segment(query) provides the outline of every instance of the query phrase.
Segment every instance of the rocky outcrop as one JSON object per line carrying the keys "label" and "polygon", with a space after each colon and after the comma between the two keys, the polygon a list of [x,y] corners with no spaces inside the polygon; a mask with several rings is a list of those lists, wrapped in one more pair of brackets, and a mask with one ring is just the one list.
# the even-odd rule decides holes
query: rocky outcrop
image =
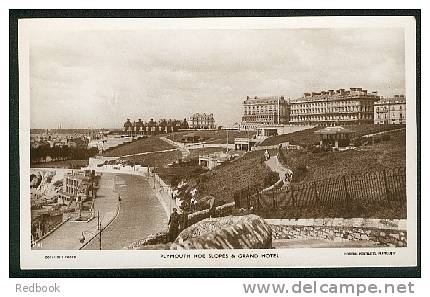
{"label": "rocky outcrop", "polygon": [[272,231],[269,225],[261,218],[255,215],[247,215],[245,216],[231,216],[205,219],[182,231],[178,236],[175,242],[167,244],[161,245],[153,240],[149,240],[131,245],[128,249],[159,249],[182,250],[207,249],[268,249],[272,247]]}

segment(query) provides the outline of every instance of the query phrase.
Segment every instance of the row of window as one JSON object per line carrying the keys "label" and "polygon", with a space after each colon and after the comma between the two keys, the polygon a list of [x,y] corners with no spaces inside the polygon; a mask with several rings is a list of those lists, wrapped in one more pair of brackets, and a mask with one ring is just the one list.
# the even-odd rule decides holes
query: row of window
{"label": "row of window", "polygon": [[348,115],[340,115],[320,116],[292,116],[291,119],[292,122],[297,121],[317,121],[338,120],[371,120],[373,119],[373,115],[369,114],[363,114],[359,115],[352,115],[354,116]]}
{"label": "row of window", "polygon": [[67,178],[66,181],[66,185],[72,185],[77,186],[78,184],[78,180],[69,178]]}
{"label": "row of window", "polygon": [[291,109],[313,108],[318,107],[336,107],[349,106],[353,106],[366,105],[371,106],[374,104],[368,104],[368,102],[352,101],[331,101],[329,102],[308,102],[291,104]]}
{"label": "row of window", "polygon": [[377,113],[379,111],[385,112],[389,111],[402,110],[404,109],[402,105],[398,106],[384,106],[378,107],[377,105],[376,109]]}
{"label": "row of window", "polygon": [[325,113],[346,112],[373,112],[373,110],[371,106],[349,106],[345,107],[325,108],[321,108],[303,109],[291,110],[291,114],[312,114]]}
{"label": "row of window", "polygon": [[78,191],[77,188],[69,186],[66,186],[66,193],[75,194],[77,194]]}
{"label": "row of window", "polygon": [[[387,119],[387,115],[389,118],[389,114],[385,114],[387,113],[383,114],[377,114],[377,118],[380,119]],[[398,118],[403,119],[405,118],[403,114],[401,113],[399,113],[398,116]],[[395,119],[397,117],[395,113],[392,113],[392,117],[391,118]]]}

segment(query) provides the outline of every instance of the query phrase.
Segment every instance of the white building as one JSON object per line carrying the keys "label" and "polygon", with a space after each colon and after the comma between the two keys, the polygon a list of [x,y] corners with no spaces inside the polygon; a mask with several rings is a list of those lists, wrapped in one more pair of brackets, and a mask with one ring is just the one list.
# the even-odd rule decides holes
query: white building
{"label": "white building", "polygon": [[374,103],[374,124],[406,124],[406,99],[404,95],[395,95],[394,98],[384,98]]}

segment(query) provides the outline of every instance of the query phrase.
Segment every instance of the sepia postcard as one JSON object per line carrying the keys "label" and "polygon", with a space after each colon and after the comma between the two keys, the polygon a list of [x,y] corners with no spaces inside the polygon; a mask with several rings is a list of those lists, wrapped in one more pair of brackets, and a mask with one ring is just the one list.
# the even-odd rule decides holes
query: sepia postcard
{"label": "sepia postcard", "polygon": [[58,18],[20,19],[18,25],[20,178],[20,264],[22,269],[180,268],[406,267],[417,266],[417,205],[417,111],[416,20],[407,16],[328,16],[324,17],[188,18]]}

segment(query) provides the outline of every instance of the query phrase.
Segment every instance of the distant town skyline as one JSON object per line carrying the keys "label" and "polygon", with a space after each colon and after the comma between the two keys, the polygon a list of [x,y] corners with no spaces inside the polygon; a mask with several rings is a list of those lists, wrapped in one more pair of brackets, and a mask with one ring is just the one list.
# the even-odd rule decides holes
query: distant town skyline
{"label": "distant town skyline", "polygon": [[31,128],[101,128],[120,128],[127,118],[144,120],[166,118],[184,119],[196,112],[213,113],[217,125],[231,125],[241,120],[243,102],[247,96],[283,96],[294,99],[302,96],[304,92],[318,92],[322,90],[357,87],[361,87],[387,97],[397,94],[405,94],[405,55],[403,30],[394,28],[362,28],[358,29],[304,29],[188,30],[90,31],[35,31],[31,33],[30,48],[30,88]]}

